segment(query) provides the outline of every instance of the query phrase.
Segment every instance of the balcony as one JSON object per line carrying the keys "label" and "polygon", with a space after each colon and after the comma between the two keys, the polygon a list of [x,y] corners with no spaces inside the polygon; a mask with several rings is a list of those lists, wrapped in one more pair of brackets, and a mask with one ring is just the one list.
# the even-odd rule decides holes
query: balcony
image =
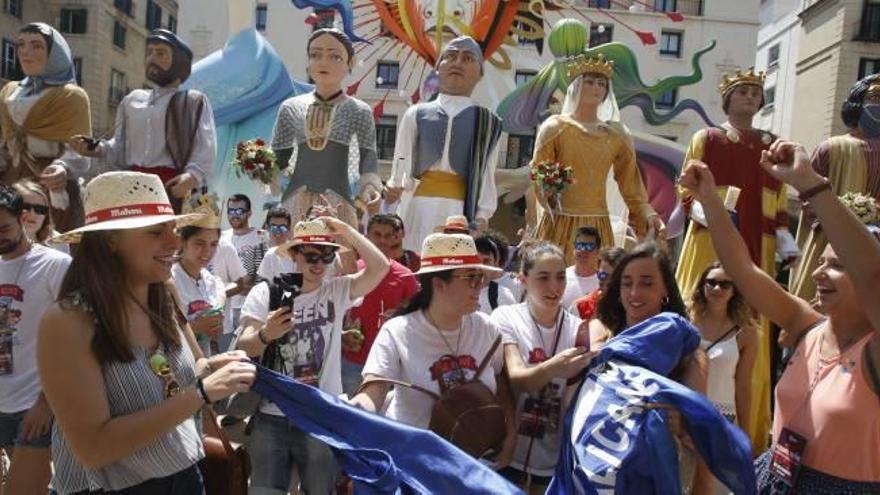
{"label": "balcony", "polygon": [[624,11],[647,12],[677,12],[686,16],[701,16],[703,12],[703,0],[641,0],[637,1],[631,0],[586,0],[587,7],[591,8]]}

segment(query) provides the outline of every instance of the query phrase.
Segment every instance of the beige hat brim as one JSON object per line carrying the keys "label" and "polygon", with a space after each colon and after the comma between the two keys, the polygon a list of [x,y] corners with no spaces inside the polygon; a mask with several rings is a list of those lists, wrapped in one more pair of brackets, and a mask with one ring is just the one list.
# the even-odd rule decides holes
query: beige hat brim
{"label": "beige hat brim", "polygon": [[72,244],[80,242],[82,235],[87,232],[114,230],[125,230],[146,227],[171,221],[175,221],[178,227],[182,227],[192,225],[205,217],[204,213],[190,213],[192,214],[174,215],[159,215],[131,218],[125,218],[100,222],[84,226],[52,237],[46,241],[50,244]]}
{"label": "beige hat brim", "polygon": [[278,247],[277,249],[280,255],[286,257],[290,257],[289,249],[293,247],[301,245],[313,245],[333,247],[341,249],[345,248],[340,244],[329,242],[304,242],[300,240],[292,240],[286,242]]}
{"label": "beige hat brim", "polygon": [[444,271],[449,271],[457,269],[479,269],[484,271],[498,274],[499,273],[503,273],[503,270],[499,268],[482,264],[465,264],[463,265],[445,265],[425,267],[414,273],[414,275],[419,275]]}

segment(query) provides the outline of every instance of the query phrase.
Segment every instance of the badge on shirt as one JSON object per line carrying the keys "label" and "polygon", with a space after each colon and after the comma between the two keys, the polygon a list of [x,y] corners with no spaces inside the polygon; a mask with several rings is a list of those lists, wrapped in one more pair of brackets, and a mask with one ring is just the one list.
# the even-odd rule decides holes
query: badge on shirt
{"label": "badge on shirt", "polygon": [[518,433],[523,436],[540,439],[549,434],[559,432],[561,413],[561,386],[551,381],[536,397],[529,395],[524,401],[519,423]]}
{"label": "badge on shirt", "polygon": [[0,291],[0,376],[11,375],[14,371],[13,349],[15,341],[16,327],[21,318],[21,310],[12,308],[14,301],[21,301],[22,290],[15,285],[4,285]]}
{"label": "badge on shirt", "polygon": [[780,434],[777,442],[773,447],[773,451],[769,471],[776,477],[790,487],[794,487],[801,467],[802,459],[803,454],[806,448],[807,442],[806,438],[784,427]]}

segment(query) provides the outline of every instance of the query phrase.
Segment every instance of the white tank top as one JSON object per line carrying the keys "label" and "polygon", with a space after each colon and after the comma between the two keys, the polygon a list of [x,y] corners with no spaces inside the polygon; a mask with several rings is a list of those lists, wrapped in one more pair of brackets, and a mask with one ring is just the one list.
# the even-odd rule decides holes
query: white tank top
{"label": "white tank top", "polygon": [[[724,416],[735,424],[736,420],[735,393],[735,377],[739,356],[739,352],[737,338],[738,330],[711,347],[707,352],[709,367],[707,396]],[[701,349],[706,351],[713,341],[701,339]]]}

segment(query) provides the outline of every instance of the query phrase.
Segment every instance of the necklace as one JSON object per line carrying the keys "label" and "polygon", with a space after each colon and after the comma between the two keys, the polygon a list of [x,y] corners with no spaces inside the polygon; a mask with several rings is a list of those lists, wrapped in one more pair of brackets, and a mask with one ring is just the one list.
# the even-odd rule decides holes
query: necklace
{"label": "necklace", "polygon": [[561,328],[565,318],[565,311],[560,308],[557,310],[559,311],[558,322],[554,334],[554,343],[553,348],[548,355],[547,353],[547,349],[542,330],[530,308],[528,308],[530,316],[531,317],[536,331],[541,342],[542,349],[545,353],[545,359],[554,356],[557,349],[559,340],[561,333]]}
{"label": "necklace", "polygon": [[443,333],[441,329],[436,324],[426,308],[424,312],[426,319],[437,332],[450,352],[453,357],[457,358],[459,354],[460,345],[461,341],[461,331],[462,325],[460,324],[457,332],[456,345],[454,350],[449,341]]}

